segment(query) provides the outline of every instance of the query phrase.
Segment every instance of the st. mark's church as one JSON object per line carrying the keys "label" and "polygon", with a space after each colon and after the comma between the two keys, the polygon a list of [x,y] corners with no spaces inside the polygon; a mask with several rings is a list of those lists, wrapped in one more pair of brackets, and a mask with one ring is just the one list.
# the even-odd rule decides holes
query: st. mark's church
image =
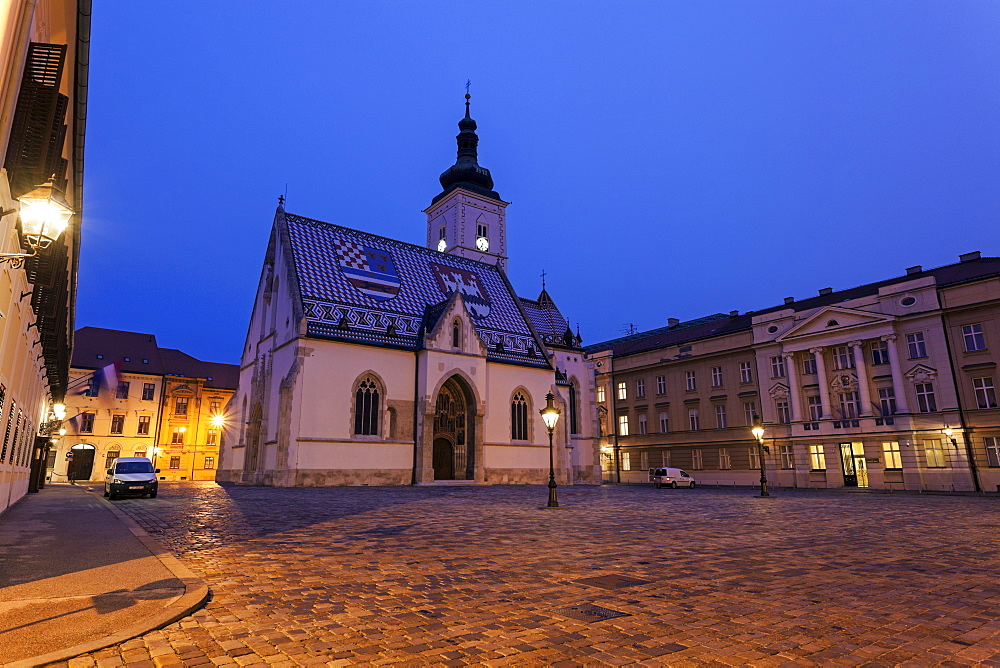
{"label": "st. mark's church", "polygon": [[275,216],[243,354],[239,388],[230,405],[231,424],[221,450],[218,481],[283,486],[434,484],[443,481],[508,484],[545,482],[549,471],[549,437],[539,413],[550,392],[562,414],[554,433],[556,479],[560,484],[601,483],[593,381],[579,339],[544,288],[536,299],[519,297],[507,277],[506,203],[495,190],[490,172],[477,163],[478,138],[466,95],[466,115],[459,123],[457,162],[440,176],[442,189],[427,209],[427,242],[423,247],[289,213],[280,204]]}

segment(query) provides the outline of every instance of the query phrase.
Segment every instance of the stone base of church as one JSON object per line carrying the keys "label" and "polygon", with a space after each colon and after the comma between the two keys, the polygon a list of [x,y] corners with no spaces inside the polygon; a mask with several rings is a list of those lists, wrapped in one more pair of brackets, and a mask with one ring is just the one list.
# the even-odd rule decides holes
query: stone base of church
{"label": "stone base of church", "polygon": [[573,466],[574,484],[589,484],[598,485],[602,484],[602,470],[598,464],[593,466]]}

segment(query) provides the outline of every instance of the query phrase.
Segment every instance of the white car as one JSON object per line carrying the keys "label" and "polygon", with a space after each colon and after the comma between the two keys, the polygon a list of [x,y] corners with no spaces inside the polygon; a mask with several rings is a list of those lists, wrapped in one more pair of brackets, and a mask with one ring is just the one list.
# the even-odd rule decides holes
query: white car
{"label": "white car", "polygon": [[158,482],[156,474],[160,472],[158,468],[154,470],[152,463],[148,458],[140,457],[121,457],[112,461],[111,466],[107,469],[104,490],[104,496],[113,501],[121,496],[130,495],[156,497],[158,490]]}
{"label": "white car", "polygon": [[696,480],[686,472],[678,468],[666,467],[662,467],[649,470],[649,479],[653,482],[656,488],[660,488],[666,486],[673,488],[684,486],[691,488],[696,487]]}

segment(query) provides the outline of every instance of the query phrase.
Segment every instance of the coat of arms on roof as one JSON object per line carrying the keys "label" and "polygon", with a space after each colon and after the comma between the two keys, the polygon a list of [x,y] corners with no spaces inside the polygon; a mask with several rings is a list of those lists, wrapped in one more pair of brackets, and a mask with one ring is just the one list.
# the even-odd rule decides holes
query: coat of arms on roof
{"label": "coat of arms on roof", "polygon": [[335,245],[341,270],[350,283],[367,296],[378,301],[385,301],[391,299],[398,293],[401,283],[390,253],[384,250],[362,245],[350,240],[336,238]]}
{"label": "coat of arms on roof", "polygon": [[462,293],[467,307],[473,317],[480,318],[485,318],[491,313],[491,303],[488,293],[476,273],[468,270],[434,263],[429,263],[440,290],[446,295],[458,291]]}

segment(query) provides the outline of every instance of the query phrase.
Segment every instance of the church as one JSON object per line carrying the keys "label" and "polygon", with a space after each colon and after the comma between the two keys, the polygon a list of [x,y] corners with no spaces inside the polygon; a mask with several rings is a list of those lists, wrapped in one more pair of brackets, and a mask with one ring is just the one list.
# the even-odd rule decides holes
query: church
{"label": "church", "polygon": [[549,478],[550,438],[539,413],[550,395],[561,414],[552,435],[554,477],[559,484],[601,484],[593,373],[585,359],[579,334],[574,334],[544,286],[535,300],[518,296],[507,277],[506,208],[487,169],[478,165],[478,138],[466,95],[466,113],[459,123],[457,162],[440,176],[441,189],[428,206],[425,247],[286,212],[282,201],[276,211],[241,361],[239,387],[230,403],[217,481],[278,486],[544,483]]}

